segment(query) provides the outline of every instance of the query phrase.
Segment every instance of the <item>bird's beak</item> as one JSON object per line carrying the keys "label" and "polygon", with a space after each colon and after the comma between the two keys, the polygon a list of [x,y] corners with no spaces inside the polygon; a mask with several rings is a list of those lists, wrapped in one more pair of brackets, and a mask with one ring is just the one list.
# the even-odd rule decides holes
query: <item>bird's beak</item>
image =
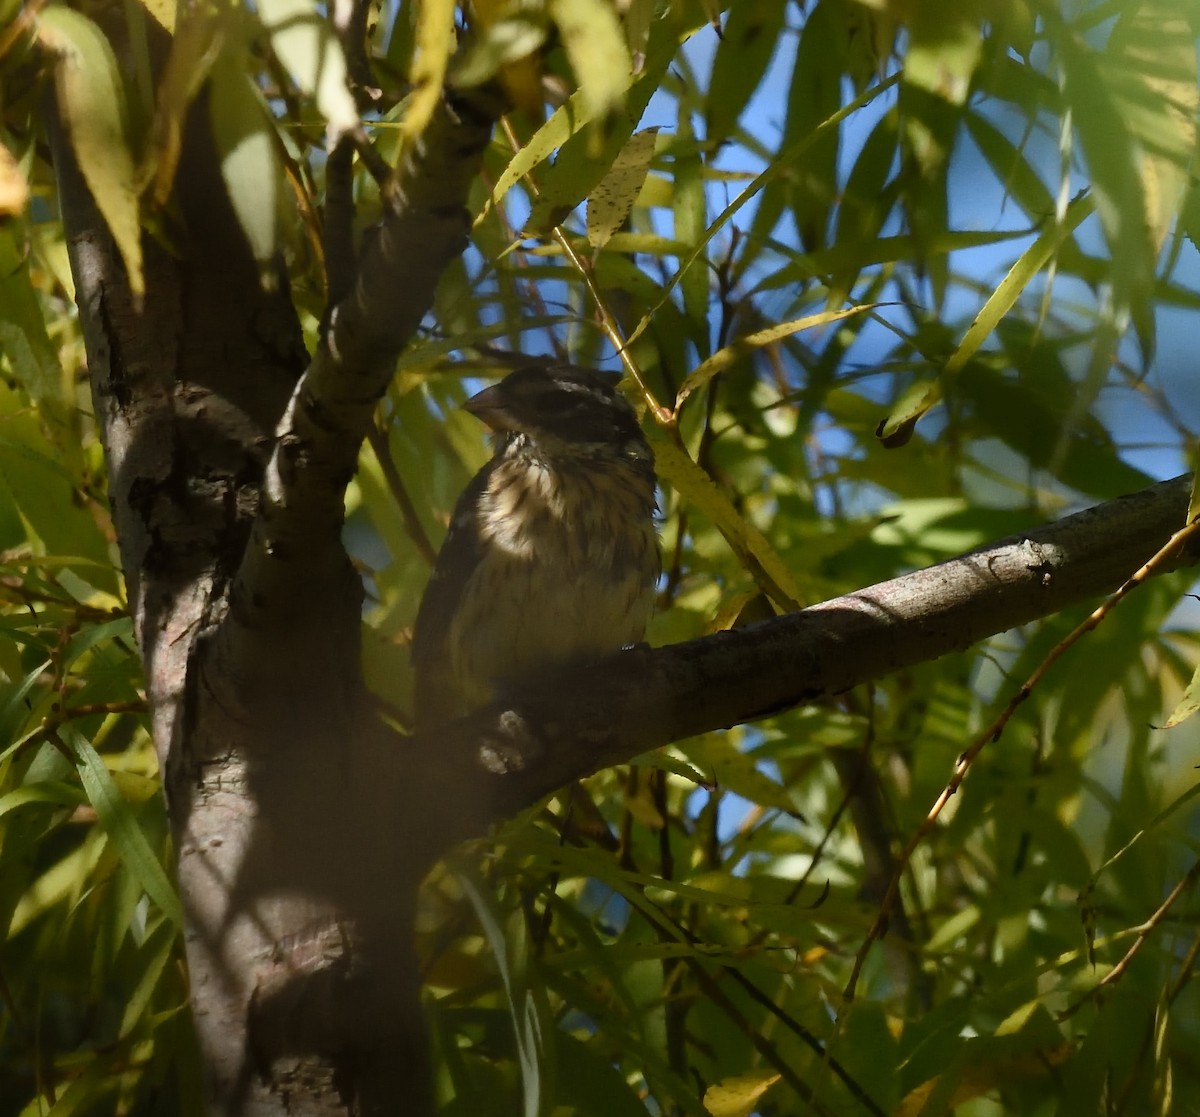
{"label": "bird's beak", "polygon": [[474,415],[486,424],[491,429],[497,431],[514,429],[513,417],[507,406],[507,401],[501,385],[497,384],[484,389],[464,402],[463,409]]}

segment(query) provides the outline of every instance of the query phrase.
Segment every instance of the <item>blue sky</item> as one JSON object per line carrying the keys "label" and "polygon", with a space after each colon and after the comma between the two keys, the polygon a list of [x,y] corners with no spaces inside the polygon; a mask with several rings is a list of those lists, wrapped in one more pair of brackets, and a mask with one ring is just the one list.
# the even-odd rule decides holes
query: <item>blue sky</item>
{"label": "blue sky", "polygon": [[[1147,386],[1160,388],[1175,415],[1192,433],[1200,429],[1200,372],[1195,368],[1195,310],[1159,306],[1157,353],[1145,372]],[[1129,391],[1102,393],[1095,410],[1115,434],[1128,461],[1158,478],[1172,477],[1189,467],[1180,450],[1178,433]],[[1017,205],[1006,200],[1003,188],[972,143],[964,138],[951,161],[950,206],[952,228],[967,231],[1020,230],[1029,224]],[[742,125],[773,149],[782,133],[797,39],[785,35],[766,75],[742,117]],[[990,246],[956,252],[951,255],[952,268],[989,288],[996,286],[1032,240],[1032,236]],[[891,92],[849,120],[843,132],[842,167],[847,172],[862,143],[881,115],[895,102]],[[1026,139],[1025,150],[1052,191],[1056,191],[1059,159],[1056,135],[1035,130]],[[881,327],[866,327],[851,353],[852,363],[864,367],[880,359],[894,346],[894,336]],[[982,295],[966,286],[953,285],[947,295],[946,318],[966,326],[982,304]],[[693,71],[702,77],[709,73],[718,40],[713,29],[701,29],[684,48]],[[1057,276],[1053,292],[1056,307],[1095,307],[1097,295],[1078,279]],[[1200,293],[1200,253],[1185,241],[1173,275],[1177,284]],[[729,143],[718,154],[715,164],[725,170],[760,172],[765,165],[742,147]],[[675,101],[660,93],[651,102],[640,127],[659,126],[669,131],[675,126]],[[992,122],[1015,138],[1023,136],[1024,123],[1010,107],[994,102],[984,108]],[[1086,251],[1104,252],[1098,219],[1092,217],[1081,228],[1077,237]],[[736,188],[721,184],[711,189],[710,219],[736,195]],[[1121,354],[1135,369],[1140,359],[1134,342],[1126,341]],[[734,220],[744,228],[753,217],[754,200]],[[1090,354],[1081,350],[1071,355],[1081,374]],[[1072,194],[1086,181],[1077,172],[1069,190]],[[695,121],[698,134],[703,134],[703,121]]]}

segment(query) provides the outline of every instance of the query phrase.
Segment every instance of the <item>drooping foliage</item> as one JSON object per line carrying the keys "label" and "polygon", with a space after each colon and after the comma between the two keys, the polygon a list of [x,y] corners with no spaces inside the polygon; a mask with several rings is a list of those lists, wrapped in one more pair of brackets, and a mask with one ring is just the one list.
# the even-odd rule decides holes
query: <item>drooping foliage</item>
{"label": "drooping foliage", "polygon": [[[657,0],[358,4],[347,21],[309,0],[178,6],[169,0],[105,9],[0,3],[0,935],[0,1113],[189,1113],[198,1098],[165,820],[120,572],[47,142],[47,93],[53,89],[73,153],[139,289],[142,236],[172,245],[172,190],[189,106],[200,96],[214,106],[213,152],[266,284],[285,277],[310,342],[326,305],[327,152],[358,126],[387,165],[419,141],[443,83],[500,82],[511,102],[474,190],[472,246],[444,278],[425,328],[402,357],[347,500],[346,542],[367,580],[365,673],[388,713],[403,725],[410,702],[407,645],[421,590],[456,495],[487,454],[479,428],[455,405],[514,351],[624,369],[659,458],[664,576],[650,642],[670,643],[851,591],[1183,471],[1200,421],[1190,333],[1200,308],[1199,198],[1191,178],[1199,98],[1196,11],[1178,0],[1084,4],[742,0],[729,7]],[[583,796],[566,792],[440,866],[427,883],[419,930],[446,1113],[464,1114],[1099,1113],[1185,1112],[1200,1106],[1200,1004],[1190,980],[1200,950],[1193,719],[1164,729],[1197,665],[1197,618],[1184,575],[1166,575],[1132,593],[1045,675],[909,858],[901,857],[966,750],[1087,609],[1059,616],[818,706],[679,744],[589,780],[592,841],[563,840],[559,822],[589,813]],[[360,231],[380,204],[371,158],[357,159],[352,184]]]}

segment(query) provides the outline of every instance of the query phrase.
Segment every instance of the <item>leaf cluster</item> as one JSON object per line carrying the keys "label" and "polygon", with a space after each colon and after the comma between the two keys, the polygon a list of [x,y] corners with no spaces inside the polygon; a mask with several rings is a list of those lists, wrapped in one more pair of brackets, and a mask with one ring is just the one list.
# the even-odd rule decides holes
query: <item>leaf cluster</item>
{"label": "leaf cluster", "polygon": [[[833,596],[933,562],[1182,468],[1194,438],[1177,323],[1200,308],[1195,256],[1196,28],[1182,3],[1055,5],[746,0],[732,7],[589,2],[365,5],[356,38],[309,0],[273,0],[252,6],[129,6],[134,57],[117,57],[100,14],[49,5],[0,40],[5,161],[0,169],[0,595],[0,1112],[178,1113],[198,1095],[171,899],[162,886],[170,854],[104,494],[103,472],[36,96],[42,82],[56,86],[74,152],[134,278],[144,234],[170,245],[180,131],[196,96],[214,103],[213,155],[267,282],[281,258],[301,320],[315,339],[327,295],[330,148],[360,128],[390,165],[418,140],[443,80],[498,81],[518,108],[498,130],[474,193],[472,246],[444,278],[423,334],[403,356],[347,499],[346,544],[366,571],[365,672],[399,722],[410,708],[407,643],[428,564],[462,485],[487,456],[480,430],[456,405],[516,352],[624,368],[659,456],[665,577],[650,641],[666,644]],[[1159,731],[1197,664],[1196,618],[1174,576],[1133,594],[1038,687],[907,865],[896,861],[966,748],[1081,615],[1062,616],[821,706],[680,744],[558,796],[433,874],[419,926],[447,1113],[1026,1113],[1165,1112],[1198,1106],[1196,824],[1189,751],[1195,722]],[[848,1000],[853,967],[893,872],[902,872],[901,895]],[[380,187],[367,158],[355,164],[351,187],[360,226],[378,210]]]}

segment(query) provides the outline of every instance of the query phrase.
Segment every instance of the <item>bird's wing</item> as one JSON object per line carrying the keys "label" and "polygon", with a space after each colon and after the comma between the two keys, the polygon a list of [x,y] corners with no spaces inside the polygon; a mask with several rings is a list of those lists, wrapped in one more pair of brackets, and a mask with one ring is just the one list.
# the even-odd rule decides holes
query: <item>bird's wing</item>
{"label": "bird's wing", "polygon": [[411,649],[414,672],[414,708],[417,727],[434,723],[462,713],[460,687],[452,669],[449,652],[450,628],[468,582],[480,563],[482,548],[477,519],[477,508],[493,468],[489,462],[471,481],[456,504],[447,533],[418,610]]}

